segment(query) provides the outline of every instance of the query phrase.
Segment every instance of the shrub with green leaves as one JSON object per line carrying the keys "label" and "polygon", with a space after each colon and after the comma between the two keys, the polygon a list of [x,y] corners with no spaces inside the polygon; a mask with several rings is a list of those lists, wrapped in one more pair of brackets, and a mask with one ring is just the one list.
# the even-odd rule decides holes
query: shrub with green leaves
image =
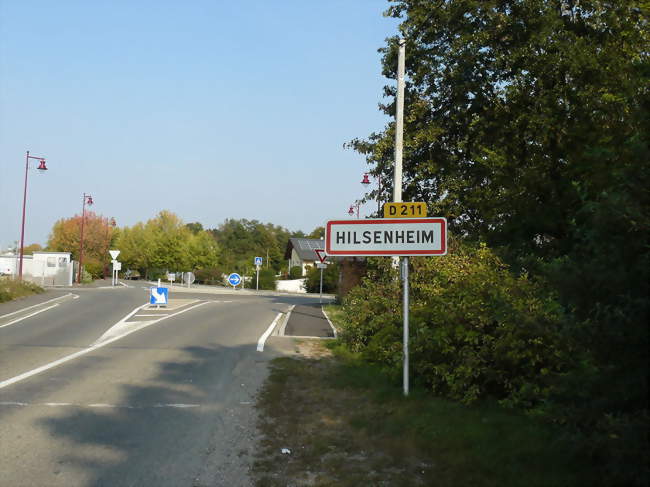
{"label": "shrub with green leaves", "polygon": [[[551,393],[552,378],[564,371],[569,360],[570,348],[562,337],[563,309],[543,288],[525,275],[515,276],[487,246],[472,247],[453,242],[447,257],[411,258],[411,311],[410,355],[412,376],[435,392],[469,404],[481,397],[495,397],[509,405],[529,408],[541,402]],[[344,299],[345,324],[340,336],[351,349],[362,352],[367,359],[386,365],[398,377],[402,362],[402,315],[400,281],[390,259],[374,259],[368,277]]]}
{"label": "shrub with green leaves", "polygon": [[[336,293],[338,288],[339,270],[337,263],[331,263],[323,271],[323,293]],[[320,290],[320,282],[321,270],[317,267],[309,267],[307,274],[307,279],[305,283],[305,286],[308,293],[318,293]]]}
{"label": "shrub with green leaves", "polygon": [[303,277],[303,274],[302,267],[298,266],[294,266],[290,268],[289,277],[289,279],[299,279]]}
{"label": "shrub with green leaves", "polygon": [[[275,290],[277,278],[273,269],[260,269],[259,274],[259,290]],[[254,271],[249,277],[245,284],[247,288],[256,289],[256,281],[257,277]]]}

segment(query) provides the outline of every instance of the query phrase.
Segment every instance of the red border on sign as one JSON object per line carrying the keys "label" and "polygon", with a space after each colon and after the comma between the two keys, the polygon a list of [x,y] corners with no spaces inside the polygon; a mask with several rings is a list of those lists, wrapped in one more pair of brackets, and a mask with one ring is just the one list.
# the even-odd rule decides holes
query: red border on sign
{"label": "red border on sign", "polygon": [[[430,218],[417,218],[379,219],[333,220],[327,222],[325,239],[326,241],[326,253],[329,255],[354,256],[393,256],[406,255],[410,256],[421,255],[445,255],[447,252],[447,225],[446,218],[440,217],[432,217]],[[376,224],[377,225],[388,224],[427,223],[436,222],[441,223],[441,233],[442,249],[438,250],[402,250],[388,251],[384,250],[374,251],[333,251],[330,246],[332,225]]]}

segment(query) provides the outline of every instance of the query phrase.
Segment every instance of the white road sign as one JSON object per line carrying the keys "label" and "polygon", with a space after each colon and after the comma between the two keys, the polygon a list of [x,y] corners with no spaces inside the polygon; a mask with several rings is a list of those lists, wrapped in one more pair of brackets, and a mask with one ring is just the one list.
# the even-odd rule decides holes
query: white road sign
{"label": "white road sign", "polygon": [[447,223],[445,218],[410,218],[408,219],[374,219],[340,220],[328,221],[326,225],[326,254],[331,255],[356,256],[420,256],[445,255],[447,251]]}
{"label": "white road sign", "polygon": [[113,260],[116,260],[119,255],[121,251],[119,250],[109,250],[109,254],[110,254]]}

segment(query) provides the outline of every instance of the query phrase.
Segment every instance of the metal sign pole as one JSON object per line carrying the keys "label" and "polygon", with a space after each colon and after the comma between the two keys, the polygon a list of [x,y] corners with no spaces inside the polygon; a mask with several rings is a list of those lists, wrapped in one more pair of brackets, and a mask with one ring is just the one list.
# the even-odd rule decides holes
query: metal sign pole
{"label": "metal sign pole", "polygon": [[321,267],[320,270],[320,288],[319,303],[322,304],[322,299],[323,281],[323,267]]}
{"label": "metal sign pole", "polygon": [[403,294],[403,390],[404,396],[409,396],[409,313],[409,257],[404,257],[401,262],[402,266]]}
{"label": "metal sign pole", "polygon": [[260,268],[258,264],[256,267],[256,290],[259,290],[259,272]]}

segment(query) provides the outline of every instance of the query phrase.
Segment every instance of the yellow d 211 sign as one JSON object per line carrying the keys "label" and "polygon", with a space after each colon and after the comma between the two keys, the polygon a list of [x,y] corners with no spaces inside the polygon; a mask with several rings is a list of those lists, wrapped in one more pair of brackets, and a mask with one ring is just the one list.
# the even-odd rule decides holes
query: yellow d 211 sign
{"label": "yellow d 211 sign", "polygon": [[427,205],[423,202],[395,202],[393,203],[385,203],[383,209],[383,214],[384,218],[421,218],[427,216]]}

